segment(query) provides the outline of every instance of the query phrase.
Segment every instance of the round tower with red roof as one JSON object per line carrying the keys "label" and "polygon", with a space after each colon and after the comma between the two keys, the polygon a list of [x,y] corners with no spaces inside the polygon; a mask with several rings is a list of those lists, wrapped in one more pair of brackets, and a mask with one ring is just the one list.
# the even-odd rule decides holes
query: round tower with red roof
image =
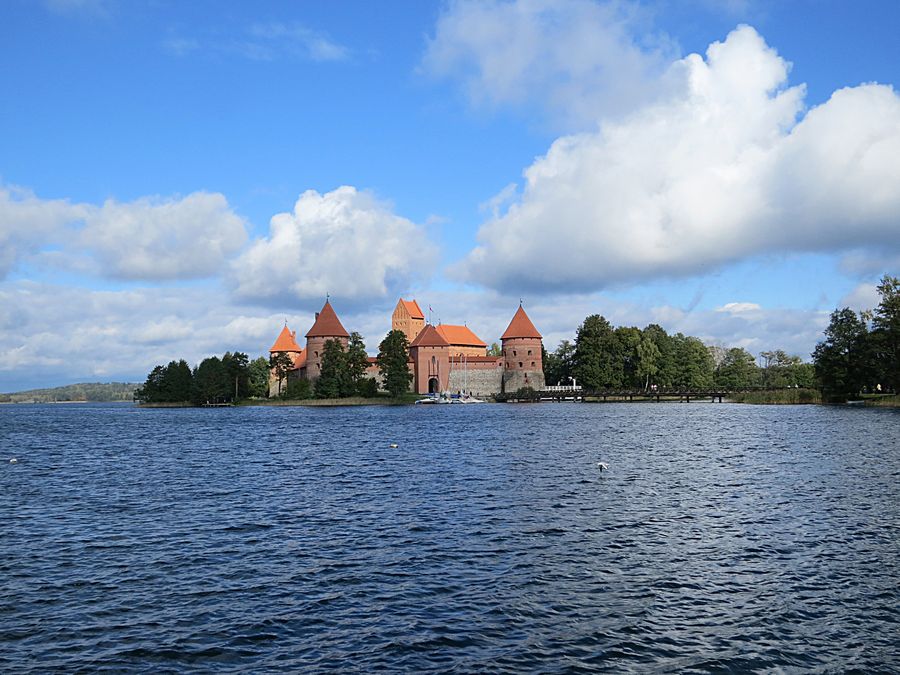
{"label": "round tower with red roof", "polygon": [[507,392],[514,392],[524,387],[530,387],[537,390],[543,388],[545,384],[542,361],[542,338],[521,304],[501,338],[503,366],[502,391]]}
{"label": "round tower with red roof", "polygon": [[[296,332],[290,330],[285,321],[285,325],[272,346],[269,351],[271,356],[280,353],[287,354],[291,359],[294,365],[294,371],[298,370],[302,367],[305,356],[304,351],[296,342]],[[279,380],[274,368],[270,370],[269,383],[269,389],[270,395],[277,395],[281,394],[281,388],[285,383]]]}
{"label": "round tower with red roof", "polygon": [[330,303],[327,299],[320,312],[316,313],[316,318],[314,324],[306,334],[306,379],[313,380],[318,378],[321,372],[322,359],[325,343],[329,340],[337,339],[345,350],[347,348],[350,336],[341,323]]}

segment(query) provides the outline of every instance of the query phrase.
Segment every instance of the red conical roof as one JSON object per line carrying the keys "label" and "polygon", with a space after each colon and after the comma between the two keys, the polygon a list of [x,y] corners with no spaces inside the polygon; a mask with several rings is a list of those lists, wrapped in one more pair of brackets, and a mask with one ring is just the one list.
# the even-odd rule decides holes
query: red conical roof
{"label": "red conical roof", "polygon": [[301,350],[295,339],[295,334],[289,330],[286,324],[285,325],[269,352],[300,352]]}
{"label": "red conical roof", "polygon": [[349,338],[349,333],[345,330],[332,307],[327,299],[321,311],[317,313],[315,322],[306,335],[307,338],[312,337],[342,337]]}
{"label": "red conical roof", "polygon": [[409,347],[430,346],[445,346],[449,347],[450,343],[441,336],[432,324],[427,324],[413,341]]}
{"label": "red conical roof", "polygon": [[399,302],[402,302],[411,318],[418,319],[425,319],[424,314],[421,309],[418,305],[416,300],[406,301],[401,298]]}
{"label": "red conical roof", "polygon": [[534,338],[541,339],[542,337],[533,324],[522,306],[520,305],[506,330],[501,337],[501,340],[513,338]]}

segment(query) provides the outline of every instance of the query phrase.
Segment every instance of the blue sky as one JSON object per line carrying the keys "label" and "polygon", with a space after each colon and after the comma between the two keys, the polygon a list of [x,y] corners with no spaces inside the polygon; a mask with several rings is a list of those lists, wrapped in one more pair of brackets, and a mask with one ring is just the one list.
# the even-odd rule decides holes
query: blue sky
{"label": "blue sky", "polygon": [[900,266],[900,101],[892,86],[898,82],[900,6],[895,2],[539,2],[244,3],[95,0],[8,1],[0,9],[0,365],[0,391],[86,380],[141,380],[156,363],[238,349],[263,355],[286,319],[302,334],[328,292],[348,328],[361,331],[374,353],[399,295],[416,297],[446,323],[468,323],[487,342],[498,338],[522,297],[550,350],[592,312],[618,323],[643,326],[652,321],[716,344],[760,351],[779,347],[807,358],[833,308],[872,306],[876,279]]}

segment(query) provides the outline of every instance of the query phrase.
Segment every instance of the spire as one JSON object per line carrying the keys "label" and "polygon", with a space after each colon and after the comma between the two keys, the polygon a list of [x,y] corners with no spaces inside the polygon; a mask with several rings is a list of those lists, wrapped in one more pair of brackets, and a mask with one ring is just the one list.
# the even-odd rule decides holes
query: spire
{"label": "spire", "polygon": [[520,301],[520,305],[506,330],[501,337],[501,340],[513,338],[534,338],[541,339],[542,337],[529,318]]}
{"label": "spire", "polygon": [[342,337],[349,338],[349,334],[342,325],[328,299],[324,305],[320,312],[317,313],[315,321],[313,325],[307,333],[305,337]]}
{"label": "spire", "polygon": [[301,348],[297,344],[295,338],[295,334],[291,332],[285,322],[285,325],[269,351],[272,353],[277,352],[300,352]]}

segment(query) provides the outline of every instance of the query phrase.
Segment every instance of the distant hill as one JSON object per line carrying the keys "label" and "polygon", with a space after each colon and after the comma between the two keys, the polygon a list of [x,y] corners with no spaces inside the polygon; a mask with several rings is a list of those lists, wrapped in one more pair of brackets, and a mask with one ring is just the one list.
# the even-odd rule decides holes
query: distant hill
{"label": "distant hill", "polygon": [[91,402],[101,402],[132,401],[134,390],[140,387],[140,384],[111,382],[113,383],[81,383],[52,388],[30,390],[12,393],[0,393],[0,403],[53,402],[72,402],[76,401]]}

